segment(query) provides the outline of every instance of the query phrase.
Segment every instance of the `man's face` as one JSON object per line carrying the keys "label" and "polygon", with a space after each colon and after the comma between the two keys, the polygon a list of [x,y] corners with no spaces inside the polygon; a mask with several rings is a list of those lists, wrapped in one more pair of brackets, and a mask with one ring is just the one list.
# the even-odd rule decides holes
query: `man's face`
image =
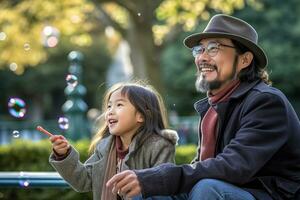
{"label": "man's face", "polygon": [[[195,85],[197,90],[201,92],[206,92],[208,91],[214,94],[221,90],[229,83],[233,80],[237,78],[237,75],[240,70],[238,63],[239,56],[238,56],[231,40],[223,38],[207,38],[209,39],[204,39],[200,41],[199,45],[203,45],[206,48],[204,52],[196,55],[195,59],[195,63],[197,67],[197,79]],[[212,46],[216,48],[215,51],[208,52],[207,48]]]}

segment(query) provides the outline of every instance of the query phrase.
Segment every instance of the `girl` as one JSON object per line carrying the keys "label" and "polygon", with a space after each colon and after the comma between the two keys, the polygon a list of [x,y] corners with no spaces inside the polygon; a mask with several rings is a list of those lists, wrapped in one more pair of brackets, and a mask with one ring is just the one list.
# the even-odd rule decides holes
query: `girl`
{"label": "girl", "polygon": [[79,154],[69,143],[64,137],[57,135],[53,135],[50,139],[54,150],[50,156],[50,163],[60,174],[76,191],[83,192],[93,191],[93,199],[98,200],[110,200],[127,199],[118,194],[112,194],[111,190],[107,189],[105,184],[114,174],[127,169],[138,169],[149,168],[165,162],[174,162],[175,148],[178,139],[177,132],[165,129],[167,125],[166,114],[165,108],[161,97],[153,88],[148,85],[144,86],[137,83],[119,83],[110,88],[105,95],[102,109],[105,115],[105,122],[93,139],[90,148],[91,156],[83,165],[79,160]]}

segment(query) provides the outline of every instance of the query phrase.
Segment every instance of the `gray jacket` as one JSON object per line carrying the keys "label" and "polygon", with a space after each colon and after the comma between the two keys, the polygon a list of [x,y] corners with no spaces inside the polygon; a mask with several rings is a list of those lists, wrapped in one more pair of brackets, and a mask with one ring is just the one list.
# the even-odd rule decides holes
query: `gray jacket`
{"label": "gray jacket", "polygon": [[[93,200],[100,200],[103,182],[109,150],[114,137],[108,133],[104,138],[99,141],[94,152],[88,160],[84,164],[79,161],[79,153],[72,146],[69,154],[65,159],[58,161],[55,158],[53,154],[50,155],[49,162],[64,179],[69,183],[72,188],[78,192],[86,192],[93,191]],[[129,147],[129,152],[124,159],[124,168],[121,170],[132,169],[141,169],[148,168],[159,165],[159,164],[169,162],[174,162],[175,154],[175,148],[178,138],[176,131],[165,129],[159,134],[154,133],[145,135],[146,134],[139,133],[134,137],[132,142]]]}

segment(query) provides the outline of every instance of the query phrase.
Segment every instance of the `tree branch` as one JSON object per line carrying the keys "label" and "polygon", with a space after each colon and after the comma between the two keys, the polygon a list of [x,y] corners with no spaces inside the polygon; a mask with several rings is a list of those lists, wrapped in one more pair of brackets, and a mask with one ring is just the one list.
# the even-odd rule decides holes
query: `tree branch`
{"label": "tree branch", "polygon": [[[109,16],[106,11],[102,8],[100,4],[94,0],[94,3],[96,7],[96,12],[97,10],[96,16],[103,24],[107,26],[111,26],[115,29],[122,35],[124,36],[126,34],[126,30],[118,23]],[[108,0],[107,2],[109,2]]]}

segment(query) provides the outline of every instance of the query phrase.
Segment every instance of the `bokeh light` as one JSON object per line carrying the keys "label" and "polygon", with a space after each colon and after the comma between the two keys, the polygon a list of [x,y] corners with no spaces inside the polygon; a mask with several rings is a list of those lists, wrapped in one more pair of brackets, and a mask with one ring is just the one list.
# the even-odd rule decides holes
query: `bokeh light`
{"label": "bokeh light", "polygon": [[42,41],[44,46],[50,48],[56,47],[59,41],[59,30],[56,28],[52,26],[45,26],[42,32]]}
{"label": "bokeh light", "polygon": [[10,98],[8,104],[8,108],[9,112],[13,117],[20,118],[24,117],[26,112],[26,105],[24,101],[22,99],[18,98]]}
{"label": "bokeh light", "polygon": [[9,69],[12,71],[16,71],[18,67],[18,65],[17,64],[13,62],[13,64],[12,62],[9,66]]}
{"label": "bokeh light", "polygon": [[4,41],[5,40],[7,36],[4,32],[0,32],[0,41]]}

